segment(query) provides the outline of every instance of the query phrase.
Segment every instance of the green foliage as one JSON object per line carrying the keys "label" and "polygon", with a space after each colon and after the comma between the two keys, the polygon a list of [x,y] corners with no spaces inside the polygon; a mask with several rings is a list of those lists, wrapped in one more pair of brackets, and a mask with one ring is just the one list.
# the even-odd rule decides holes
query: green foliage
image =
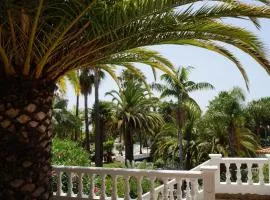
{"label": "green foliage", "polygon": [[105,142],[104,143],[104,151],[109,152],[111,153],[114,147],[114,140],[112,139],[110,139]]}
{"label": "green foliage", "polygon": [[54,135],[58,137],[64,138],[68,138],[72,139],[74,133],[77,131],[79,132],[82,126],[82,120],[78,117],[72,112],[67,109],[67,105],[68,101],[58,96],[57,96],[54,101],[53,110],[53,119],[52,119],[54,131]]}
{"label": "green foliage", "polygon": [[[245,116],[244,107],[245,96],[243,92],[240,88],[233,88],[232,90],[227,92],[225,91],[220,93],[215,99],[210,102],[207,113],[206,112],[205,118],[213,125],[206,127],[202,131],[209,136],[217,139],[220,141],[214,141],[220,143],[225,151],[229,151],[229,155],[234,156],[254,156],[255,152],[259,149],[258,140],[255,134],[251,132],[248,128],[246,124],[247,120]],[[225,144],[223,140],[227,141]],[[213,143],[209,146],[215,145]]]}
{"label": "green foliage", "polygon": [[[153,135],[163,124],[163,120],[161,116],[157,112],[153,112],[151,108],[155,108],[158,101],[154,98],[152,98],[148,91],[144,88],[138,83],[131,81],[127,81],[123,88],[121,88],[119,92],[115,90],[107,93],[107,95],[110,95],[116,103],[114,110],[116,114],[116,120],[115,127],[119,130],[120,134],[125,136],[124,138],[126,151],[133,152],[133,143],[132,138],[136,135],[140,135],[142,130],[147,134]],[[126,160],[132,160],[133,155],[126,154]]]}
{"label": "green foliage", "polygon": [[66,139],[63,140],[56,137],[56,138],[53,139],[53,150],[52,164],[55,165],[75,166],[90,166],[89,154],[82,148],[76,143]]}

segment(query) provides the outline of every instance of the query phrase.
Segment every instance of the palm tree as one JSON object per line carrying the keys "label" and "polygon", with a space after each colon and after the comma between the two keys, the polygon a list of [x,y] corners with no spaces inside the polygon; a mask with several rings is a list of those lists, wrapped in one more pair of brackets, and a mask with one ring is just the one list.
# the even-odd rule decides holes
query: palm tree
{"label": "palm tree", "polygon": [[[163,126],[161,130],[155,137],[154,143],[154,147],[153,151],[155,159],[162,159],[166,163],[170,165],[176,166],[177,163],[179,163],[179,143],[178,126],[175,118],[175,114],[173,110],[178,107],[173,103],[169,104],[168,102],[162,104],[162,107],[165,106],[165,112],[169,121]],[[199,142],[194,134],[196,131],[196,121],[200,118],[201,112],[200,108],[191,103],[186,101],[183,104],[185,115],[185,122],[183,126],[183,138],[182,142],[183,146],[183,152],[185,152],[185,169],[191,169],[192,164],[193,160],[197,160],[199,152],[195,147],[198,146]]]}
{"label": "palm tree", "polygon": [[73,113],[67,109],[67,100],[60,97],[58,97],[54,99],[53,114],[54,136],[57,136],[61,138],[66,138],[70,137],[72,139],[74,138],[70,131],[71,130],[76,130],[74,131],[80,130],[80,129],[82,125],[80,118],[78,117]]}
{"label": "palm tree", "polygon": [[[99,145],[98,150],[99,151],[95,150],[95,164],[98,168],[103,166],[103,162],[104,148],[103,146],[104,142],[108,137],[113,136],[114,132],[115,132],[114,127],[115,117],[115,113],[113,109],[115,105],[111,102],[102,101],[98,103],[98,107],[99,111],[97,112],[97,108],[96,103],[93,107],[92,116],[91,114],[91,119],[94,123],[95,132],[96,132],[96,136],[95,140],[97,139],[99,140],[98,143],[95,141],[95,146]],[[96,131],[97,125],[95,121],[96,121],[97,113],[98,113],[99,131]],[[97,156],[101,156],[98,159]],[[97,147],[94,148],[97,149]]]}
{"label": "palm tree", "polygon": [[100,124],[101,117],[100,116],[99,94],[99,88],[100,80],[104,78],[105,75],[104,72],[103,72],[98,69],[97,68],[94,72],[94,78],[95,96],[95,102],[94,106],[95,108],[93,112],[94,112],[95,136],[95,165],[98,167],[102,167],[103,165],[103,137],[104,137],[102,133],[101,128],[104,128]]}
{"label": "palm tree", "polygon": [[220,132],[224,140],[225,135],[225,141],[228,141],[229,147],[229,155],[232,156],[254,155],[254,153],[258,147],[257,137],[246,127],[246,120],[245,118],[243,104],[245,100],[245,96],[241,88],[236,87],[229,91],[224,91],[219,94],[215,99],[210,102],[209,107],[207,114],[212,122],[215,121],[215,126],[220,126],[221,131],[214,130],[216,132]]}
{"label": "palm tree", "polygon": [[176,121],[178,129],[179,159],[179,169],[183,169],[184,165],[183,164],[183,145],[182,141],[183,137],[182,133],[182,129],[186,120],[185,115],[186,108],[185,107],[185,103],[189,103],[200,109],[199,106],[194,99],[192,99],[189,95],[190,92],[206,89],[211,89],[215,88],[210,84],[205,82],[196,83],[189,80],[189,76],[191,67],[182,67],[174,71],[174,76],[172,76],[165,74],[161,76],[161,80],[165,81],[166,83],[165,85],[157,83],[153,84],[153,88],[161,92],[161,98],[167,97],[171,97],[176,98],[177,102],[176,109]]}
{"label": "palm tree", "polygon": [[134,133],[139,133],[137,132],[143,130],[147,132],[150,132],[161,126],[163,122],[162,117],[157,113],[150,110],[150,108],[156,103],[154,99],[150,97],[146,89],[143,88],[139,85],[131,81],[127,83],[126,88],[121,88],[119,92],[114,90],[106,94],[113,96],[113,101],[117,101],[117,107],[115,108],[116,112],[117,124],[119,131],[124,135],[125,151],[125,161],[134,161],[133,148],[133,141]]}
{"label": "palm tree", "polygon": [[[58,81],[59,90],[64,94],[66,94],[67,86],[67,79],[71,86],[72,86],[76,96],[76,102],[75,113],[76,117],[79,117],[79,101],[80,89],[79,74],[79,70],[76,71],[74,70],[66,74],[66,76],[61,77]],[[73,137],[76,142],[78,140],[79,134],[80,131],[76,129],[75,131],[74,129],[74,135],[72,138],[73,140]]]}
{"label": "palm tree", "polygon": [[[135,63],[141,63],[147,65],[151,67],[155,76],[156,68],[170,73],[167,69],[167,67],[171,69],[173,68],[172,63],[164,57],[159,54],[158,52],[144,48],[135,48],[137,49],[128,50],[124,52],[117,53],[102,63],[95,65],[96,70],[92,70],[94,80],[95,94],[95,104],[97,108],[95,110],[95,121],[94,119],[95,127],[95,162],[96,166],[102,166],[102,160],[103,156],[101,152],[103,148],[101,140],[102,136],[99,129],[99,110],[98,105],[99,99],[98,88],[99,90],[100,79],[102,79],[106,76],[104,72],[107,72],[119,85],[119,82],[115,72],[115,65],[124,67],[126,69],[125,73],[129,76],[132,76],[134,80],[136,79],[138,83],[141,82],[148,87],[143,74],[140,70],[136,68]],[[70,82],[75,90],[75,94],[77,94],[76,89],[81,87],[77,84],[78,76],[76,79],[76,75],[75,71],[71,71],[73,72],[68,73],[66,77]],[[64,77],[59,82],[63,91],[65,91],[66,85]],[[76,109],[78,106],[78,94],[77,96],[77,100]]]}
{"label": "palm tree", "polygon": [[90,70],[89,70],[86,69],[82,71],[79,78],[80,82],[81,93],[84,95],[84,110],[85,128],[85,136],[86,136],[85,140],[85,144],[86,150],[90,152],[90,140],[89,123],[89,119],[88,112],[89,114],[88,103],[88,95],[92,93],[92,89],[94,82],[94,76],[95,75],[91,74]]}
{"label": "palm tree", "polygon": [[[3,175],[0,184],[3,185],[1,199],[29,199],[38,198],[49,199],[52,195],[49,182],[51,169],[50,156],[52,130],[51,121],[52,101],[57,80],[71,70],[87,67],[94,68],[96,64],[105,62],[108,57],[120,52],[142,46],[161,44],[193,45],[217,52],[232,60],[245,76],[243,69],[237,58],[217,41],[227,43],[240,49],[253,57],[263,67],[269,72],[269,64],[262,44],[255,35],[241,28],[222,23],[219,19],[226,18],[250,19],[259,27],[258,18],[270,18],[270,8],[266,5],[243,4],[241,0],[229,1],[219,0],[206,6],[202,1],[190,0],[159,0],[153,1],[131,0],[108,1],[102,0],[73,0],[65,1],[61,0],[19,1],[2,0],[0,4],[0,72],[1,88],[0,99],[1,125],[0,130],[1,146],[11,147],[1,149],[1,161],[15,156],[10,162],[0,165],[0,169]],[[35,186],[32,192],[24,192],[20,186],[31,184]],[[11,180],[15,181],[19,179],[21,180],[17,187],[12,187]],[[26,160],[33,164],[27,168],[21,167]],[[172,12],[175,7],[181,7],[177,12]],[[257,2],[268,3],[264,0],[257,0]],[[20,166],[15,169],[11,166]],[[36,127],[34,122],[39,122]],[[43,166],[42,170],[39,166]]]}

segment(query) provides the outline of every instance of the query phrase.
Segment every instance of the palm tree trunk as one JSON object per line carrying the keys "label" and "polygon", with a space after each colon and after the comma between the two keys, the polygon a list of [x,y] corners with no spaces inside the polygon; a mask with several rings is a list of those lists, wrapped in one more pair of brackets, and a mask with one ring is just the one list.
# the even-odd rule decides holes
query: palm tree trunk
{"label": "palm tree trunk", "polygon": [[185,170],[190,170],[192,166],[191,167],[192,163],[192,156],[190,146],[192,136],[192,132],[191,131],[187,131],[186,134],[187,145],[185,164]]}
{"label": "palm tree trunk", "polygon": [[[77,95],[76,98],[76,109],[75,114],[77,118],[79,115],[79,95]],[[75,141],[77,141],[79,137],[79,130],[77,129],[75,129]]]}
{"label": "palm tree trunk", "polygon": [[184,168],[183,157],[183,135],[182,130],[184,118],[181,108],[181,98],[179,98],[178,101],[177,117],[178,129],[178,134],[179,156],[179,169],[183,170],[182,169]]}
{"label": "palm tree trunk", "polygon": [[125,151],[125,157],[126,163],[128,162],[132,162],[134,160],[133,147],[133,141],[132,136],[129,130],[126,130],[124,134]]}
{"label": "palm tree trunk", "polygon": [[103,138],[101,134],[100,125],[100,118],[99,99],[99,73],[96,69],[95,71],[94,81],[95,91],[95,114],[94,112],[95,122],[95,165],[98,167],[102,167],[103,165],[103,144]]}
{"label": "palm tree trunk", "polygon": [[88,110],[88,94],[86,94],[88,93],[84,94],[85,111],[85,129],[86,141],[85,139],[86,149],[89,153],[90,151],[90,138],[89,125]]}
{"label": "palm tree trunk", "polygon": [[141,132],[139,132],[139,136],[140,148],[140,154],[142,154],[142,136]]}
{"label": "palm tree trunk", "polygon": [[178,130],[178,135],[179,149],[179,169],[181,169],[182,171],[183,167],[183,145],[182,141],[183,139],[183,135],[180,127]]}
{"label": "palm tree trunk", "polygon": [[52,199],[52,190],[50,182],[52,173],[51,161],[52,128],[51,124],[52,112],[52,103],[55,87],[54,83],[43,81],[13,80],[1,82],[0,87],[0,174],[0,199],[45,199]]}
{"label": "palm tree trunk", "polygon": [[235,145],[234,146],[235,138],[235,127],[233,122],[231,121],[228,128],[228,133],[229,131],[228,138],[229,145],[230,155],[231,157],[235,157],[236,156]]}

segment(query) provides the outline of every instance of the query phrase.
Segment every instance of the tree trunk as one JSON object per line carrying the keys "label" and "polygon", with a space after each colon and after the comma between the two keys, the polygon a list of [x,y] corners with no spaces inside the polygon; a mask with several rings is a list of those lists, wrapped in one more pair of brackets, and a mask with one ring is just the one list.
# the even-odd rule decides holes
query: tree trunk
{"label": "tree trunk", "polygon": [[235,157],[236,156],[235,145],[235,127],[233,122],[231,121],[228,128],[228,133],[229,131],[228,138],[229,145],[230,155],[228,156],[232,157]]}
{"label": "tree trunk", "polygon": [[183,145],[182,141],[183,139],[183,135],[181,130],[179,127],[178,131],[178,135],[179,149],[179,169],[181,169],[182,171],[183,167]]}
{"label": "tree trunk", "polygon": [[103,138],[101,134],[100,119],[99,99],[99,73],[96,69],[94,78],[95,94],[95,111],[94,115],[95,127],[95,163],[96,167],[102,167],[103,165]]}
{"label": "tree trunk", "polygon": [[186,154],[185,165],[185,170],[190,170],[192,166],[192,156],[191,151],[189,147],[190,147],[191,135],[192,133],[191,132],[187,132],[187,138],[186,136],[187,142]]}
{"label": "tree trunk", "polygon": [[88,93],[84,94],[85,111],[85,136],[86,134],[85,143],[86,149],[89,153],[90,151],[90,138],[89,125],[88,110],[88,94],[86,94]]}
{"label": "tree trunk", "polygon": [[183,142],[183,136],[182,129],[184,121],[184,114],[181,109],[181,99],[182,98],[178,99],[178,103],[177,116],[178,130],[178,134],[179,156],[179,168],[181,171],[184,167],[183,154],[183,145],[182,140]]}
{"label": "tree trunk", "polygon": [[[76,109],[75,114],[77,118],[79,115],[79,95],[77,95],[76,98]],[[77,141],[79,137],[79,132],[81,131],[76,128],[75,131],[75,141]]]}
{"label": "tree trunk", "polygon": [[26,200],[38,199],[45,200],[52,198],[51,176],[52,176],[51,160],[52,130],[51,122],[52,114],[52,102],[55,88],[55,84],[49,82],[36,80],[32,81],[15,79],[15,80],[4,81],[0,83],[0,170],[0,199],[7,200]]}
{"label": "tree trunk", "polygon": [[125,159],[127,163],[127,161],[132,162],[134,160],[133,149],[133,141],[132,136],[129,130],[126,130],[124,134],[125,151]]}
{"label": "tree trunk", "polygon": [[140,154],[142,154],[142,136],[140,131],[139,135],[140,149]]}

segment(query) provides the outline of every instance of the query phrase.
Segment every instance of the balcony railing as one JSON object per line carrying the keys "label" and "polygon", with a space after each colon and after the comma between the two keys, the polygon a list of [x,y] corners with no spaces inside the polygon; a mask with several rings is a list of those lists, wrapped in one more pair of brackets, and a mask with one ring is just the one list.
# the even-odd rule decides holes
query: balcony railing
{"label": "balcony railing", "polygon": [[247,194],[270,195],[270,183],[269,181],[270,173],[269,169],[270,165],[270,160],[267,158],[222,158],[222,154],[210,154],[210,159],[206,165],[211,165],[219,167],[216,173],[216,193],[238,194],[240,193]]}
{"label": "balcony railing", "polygon": [[[202,171],[193,171],[151,170],[129,169],[94,168],[86,167],[74,167],[54,166],[55,176],[55,183],[56,185],[54,195],[54,199],[110,199],[114,200],[121,199],[127,200],[132,199],[136,199],[140,200],[147,199],[149,200],[164,199],[170,200],[175,199],[210,200],[215,200],[215,175],[216,167],[212,166],[202,168]],[[130,193],[131,179],[135,180],[137,188],[136,195],[131,198]],[[118,181],[124,181],[124,194],[120,195],[118,192]],[[150,185],[149,191],[143,192],[142,182],[146,180]],[[111,184],[109,187],[106,183],[110,178]],[[96,185],[96,180],[100,179],[100,184]],[[89,184],[85,183],[88,181]]]}
{"label": "balcony railing", "polygon": [[[163,170],[122,169],[79,167],[54,166],[55,175],[54,180],[54,199],[102,199],[109,199],[114,200],[119,199],[130,200],[128,199],[149,200],[154,200],[158,199],[171,200],[175,199],[182,200],[215,200],[215,194],[247,194],[270,195],[270,184],[269,180],[270,174],[270,160],[267,158],[224,158],[219,154],[210,154],[210,159],[202,164],[189,171]],[[149,188],[144,192],[142,185],[148,181]],[[118,191],[120,181],[124,187],[122,193]],[[136,185],[136,190],[134,194],[134,182]],[[131,195],[131,187],[133,187],[133,192]]]}

